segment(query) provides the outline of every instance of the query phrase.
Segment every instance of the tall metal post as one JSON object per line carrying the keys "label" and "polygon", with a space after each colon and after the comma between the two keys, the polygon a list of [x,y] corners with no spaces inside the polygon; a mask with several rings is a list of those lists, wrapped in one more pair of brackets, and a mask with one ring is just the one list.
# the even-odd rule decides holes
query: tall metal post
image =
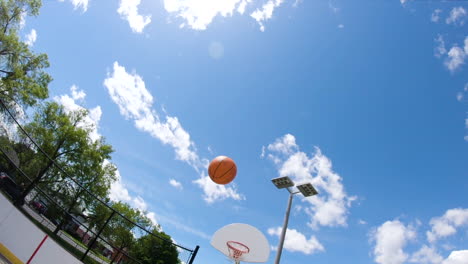
{"label": "tall metal post", "polygon": [[113,210],[111,214],[108,219],[107,219],[105,223],[96,235],[92,241],[89,245],[86,251],[83,256],[82,256],[80,260],[83,261],[87,255],[90,250],[93,246],[100,235],[109,222],[116,212],[116,211]]}
{"label": "tall metal post", "polygon": [[284,242],[288,224],[291,206],[292,204],[293,197],[295,193],[291,192],[288,187],[288,190],[290,194],[289,196],[287,208],[284,220],[284,222],[281,235],[280,238],[275,261],[275,264],[279,264],[282,252]]}
{"label": "tall metal post", "polygon": [[188,263],[188,264],[192,264],[193,263],[196,256],[200,247],[199,248],[198,244],[192,253],[191,257]]}

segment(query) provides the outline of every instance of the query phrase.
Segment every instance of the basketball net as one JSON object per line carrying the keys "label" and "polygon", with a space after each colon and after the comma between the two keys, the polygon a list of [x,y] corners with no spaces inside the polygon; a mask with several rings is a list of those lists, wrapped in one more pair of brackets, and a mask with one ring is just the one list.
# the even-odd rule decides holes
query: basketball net
{"label": "basketball net", "polygon": [[225,243],[227,244],[230,257],[234,260],[236,264],[240,263],[240,259],[244,254],[248,254],[250,250],[247,246],[239,242],[235,241],[229,241]]}

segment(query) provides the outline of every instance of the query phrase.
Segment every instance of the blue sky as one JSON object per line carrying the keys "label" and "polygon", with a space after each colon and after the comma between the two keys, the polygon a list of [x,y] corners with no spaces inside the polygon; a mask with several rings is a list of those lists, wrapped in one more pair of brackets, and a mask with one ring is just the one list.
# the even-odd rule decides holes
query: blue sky
{"label": "blue sky", "polygon": [[[95,137],[102,136],[116,149],[112,160],[119,169],[120,180],[112,187],[112,199],[127,202],[144,211],[179,243],[188,247],[202,246],[195,263],[226,263],[225,258],[209,245],[210,236],[221,226],[237,222],[253,224],[266,235],[273,249],[268,263],[273,263],[287,200],[288,192],[275,189],[270,179],[287,174],[296,181],[312,181],[321,194],[309,199],[295,198],[282,260],[286,263],[434,263],[451,264],[468,263],[467,151],[468,137],[468,5],[466,1],[345,1],[219,0],[215,1],[149,0],[98,1],[94,0],[46,0],[38,18],[27,18],[21,33],[35,51],[48,53],[54,80],[50,86],[51,98],[71,109],[81,107],[90,109],[90,122],[96,125]],[[226,155],[237,161],[238,173],[234,183],[224,186],[215,186],[206,175],[207,162],[219,155]]]}

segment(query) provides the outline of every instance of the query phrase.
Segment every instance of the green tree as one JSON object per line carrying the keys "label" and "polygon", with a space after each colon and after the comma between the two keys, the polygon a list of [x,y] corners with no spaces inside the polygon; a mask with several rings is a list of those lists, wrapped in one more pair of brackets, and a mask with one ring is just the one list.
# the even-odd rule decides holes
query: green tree
{"label": "green tree", "polygon": [[[82,149],[74,155],[74,159],[67,160],[67,165],[63,169],[67,174],[72,176],[74,181],[70,179],[66,179],[66,182],[69,188],[63,188],[63,191],[66,197],[70,200],[67,204],[70,209],[77,206],[83,208],[89,208],[90,205],[97,202],[94,196],[103,199],[108,196],[111,185],[116,179],[116,169],[114,165],[108,161],[112,152],[111,146],[104,143],[102,139],[94,142],[90,142]],[[66,174],[60,177],[66,178]],[[59,170],[58,174],[62,174]]]}
{"label": "green tree", "polygon": [[[26,131],[35,141],[40,147],[51,159],[50,160],[42,153],[37,150],[35,157],[26,162],[21,162],[26,165],[22,168],[31,177],[36,179],[31,188],[40,183],[45,183],[50,186],[58,182],[63,182],[65,178],[58,168],[54,166],[54,162],[63,168],[72,162],[76,162],[76,158],[82,150],[86,149],[88,142],[88,131],[79,125],[85,120],[86,112],[82,111],[73,112],[68,114],[62,106],[54,102],[47,102],[38,108],[32,121],[24,127]],[[28,138],[22,134],[22,141],[26,144],[31,144]]]}
{"label": "green tree", "polygon": [[[99,230],[103,228],[101,236],[103,238],[107,241],[120,252],[124,252],[131,255],[130,253],[135,246],[137,240],[136,238],[143,235],[144,231],[136,227],[135,223],[148,230],[155,228],[150,219],[148,218],[140,211],[123,202],[111,202],[110,205],[112,209],[119,213],[114,214],[105,227],[104,224],[112,214],[111,210],[104,204],[98,204],[93,208],[92,213],[89,217],[89,223],[90,229]],[[114,254],[111,263],[112,263],[118,259],[120,254]]]}
{"label": "green tree", "polygon": [[0,171],[2,172],[6,172],[9,176],[14,177],[16,174],[16,167],[14,166],[19,166],[20,164],[18,155],[15,149],[15,144],[6,136],[0,136],[0,149],[3,155],[0,155],[0,156],[4,156],[5,159],[0,159]]}
{"label": "green tree", "polygon": [[[142,212],[125,203],[120,202],[112,203],[112,208],[127,218],[128,220],[116,215],[110,220],[108,225],[103,233],[104,237],[107,237],[118,249],[128,253],[129,256],[144,264],[179,264],[181,263],[178,257],[178,252],[176,246],[172,243],[171,237],[163,232],[158,231],[159,227],[154,225]],[[150,235],[145,231],[138,228],[132,222],[136,223],[147,230],[151,230],[154,235]],[[130,264],[133,261],[129,260]]]}
{"label": "green tree", "polygon": [[[92,206],[87,209],[90,210],[90,214],[88,217],[88,225],[90,230],[92,230],[96,231],[102,229],[107,219],[111,216],[112,212],[112,210],[107,207],[107,205],[100,203],[96,203],[91,205]],[[109,203],[109,199],[107,197],[104,202]]]}
{"label": "green tree", "polygon": [[109,238],[116,247],[120,250],[126,249],[129,250],[133,246],[136,241],[135,236],[138,228],[132,223],[135,223],[146,228],[151,228],[152,224],[150,220],[140,211],[131,207],[131,206],[125,203],[120,202],[116,202],[112,204],[112,208],[118,212],[126,218],[124,218],[119,215],[115,215],[111,220],[105,230],[104,236]]}
{"label": "green tree", "polygon": [[31,51],[29,46],[20,40],[18,34],[22,23],[26,15],[37,16],[42,3],[40,0],[0,0],[0,100],[5,104],[8,109],[17,114],[19,109],[36,104],[38,100],[48,98],[48,85],[52,79],[50,75],[45,72],[45,69],[49,67],[49,62],[46,54],[36,54]]}
{"label": "green tree", "polygon": [[[87,208],[95,200],[86,190],[101,198],[107,197],[111,184],[116,180],[115,173],[115,166],[109,162],[113,151],[111,146],[105,143],[103,137],[95,141],[89,137],[94,127],[86,122],[88,111],[84,109],[68,112],[60,105],[54,102],[46,102],[38,108],[32,121],[24,127],[27,132],[50,158],[38,151],[31,157],[30,153],[24,153],[24,156],[20,155],[23,170],[35,180],[28,186],[26,193],[38,185],[43,189],[48,190],[53,197],[61,198],[62,204],[67,206],[69,211],[76,206]],[[23,136],[23,145],[30,141]],[[83,188],[79,187],[78,182]]]}
{"label": "green tree", "polygon": [[[105,159],[112,150],[109,145],[102,144],[99,140],[90,144],[87,149],[82,150],[77,157],[79,162],[70,164],[63,170],[73,177],[73,181],[67,178],[63,184],[67,184],[67,188],[59,188],[56,193],[60,195],[67,208],[67,213],[71,213],[74,215],[83,215],[95,204],[100,203],[95,197],[102,199],[108,196],[111,184],[116,180],[115,171],[116,167]],[[63,227],[60,224],[55,231],[56,232]]]}
{"label": "green tree", "polygon": [[180,264],[181,262],[179,259],[178,252],[176,246],[171,242],[171,237],[163,232],[158,231],[156,228],[151,232],[159,237],[148,234],[138,238],[136,243],[132,250],[130,255],[136,259],[143,264]]}

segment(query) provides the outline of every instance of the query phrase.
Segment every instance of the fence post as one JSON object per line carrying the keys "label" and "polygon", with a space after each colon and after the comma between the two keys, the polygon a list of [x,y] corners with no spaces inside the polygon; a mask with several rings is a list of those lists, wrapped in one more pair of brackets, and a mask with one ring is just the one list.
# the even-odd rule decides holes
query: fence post
{"label": "fence post", "polygon": [[192,253],[190,260],[188,263],[189,264],[193,264],[193,262],[195,258],[200,247],[199,248],[198,244]]}
{"label": "fence post", "polygon": [[92,241],[89,245],[86,251],[83,256],[82,256],[80,260],[83,262],[89,251],[94,245],[100,235],[104,229],[107,225],[110,220],[114,215],[116,211],[114,209],[111,214],[103,226],[96,235]]}

